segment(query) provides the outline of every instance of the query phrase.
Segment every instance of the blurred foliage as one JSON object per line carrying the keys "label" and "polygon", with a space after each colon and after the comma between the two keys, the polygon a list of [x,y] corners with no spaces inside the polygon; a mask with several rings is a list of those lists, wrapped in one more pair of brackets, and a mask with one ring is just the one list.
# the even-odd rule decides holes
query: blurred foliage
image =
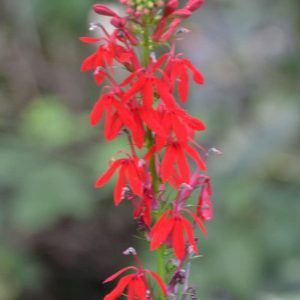
{"label": "blurred foliage", "polygon": [[[112,183],[98,192],[93,189],[93,181],[105,170],[112,155],[126,143],[124,139],[109,144],[103,143],[102,127],[90,128],[88,122],[88,113],[99,92],[87,74],[79,74],[81,60],[93,50],[78,43],[78,36],[87,34],[88,23],[96,17],[88,11],[93,1],[3,0],[0,4],[0,240],[0,300],[60,300],[99,299],[106,289],[98,282],[128,261],[122,259],[121,250],[132,244],[131,206],[123,204],[115,210],[111,202]],[[207,85],[191,90],[188,110],[205,121],[208,130],[199,137],[199,143],[222,150],[224,155],[210,158],[209,166],[214,188],[215,218],[208,226],[209,240],[200,239],[201,258],[193,263],[191,281],[197,287],[199,298],[211,300],[243,299],[274,300],[300,300],[300,201],[300,138],[300,59],[300,2],[296,0],[275,2],[270,0],[230,1],[210,0],[186,25],[193,30],[179,45],[180,51],[186,52],[205,75]],[[147,254],[145,265],[153,265],[154,256]]]}

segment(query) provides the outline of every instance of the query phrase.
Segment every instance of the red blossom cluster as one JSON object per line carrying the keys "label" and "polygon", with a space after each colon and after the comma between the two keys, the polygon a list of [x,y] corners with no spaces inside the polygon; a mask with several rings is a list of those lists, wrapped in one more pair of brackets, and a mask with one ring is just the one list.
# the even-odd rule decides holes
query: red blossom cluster
{"label": "red blossom cluster", "polygon": [[[104,281],[111,281],[129,269],[134,269],[136,273],[123,276],[113,291],[103,299],[108,300],[118,299],[127,290],[127,299],[166,299],[170,296],[179,300],[180,293],[176,285],[188,280],[175,280],[181,274],[185,261],[199,252],[195,232],[197,226],[205,237],[207,234],[204,223],[212,218],[212,205],[210,200],[212,193],[210,178],[204,173],[207,169],[205,159],[209,153],[195,141],[195,133],[206,129],[202,121],[190,115],[180,106],[180,102],[186,102],[188,98],[189,83],[191,79],[198,85],[205,83],[201,73],[183,53],[176,53],[175,48],[177,36],[189,30],[180,27],[183,20],[191,16],[194,11],[201,6],[204,0],[189,0],[181,7],[178,0],[121,0],[127,7],[127,15],[123,18],[116,12],[105,6],[99,4],[93,5],[93,10],[104,18],[108,16],[114,29],[111,34],[99,23],[94,23],[93,28],[101,31],[101,37],[82,37],[81,42],[97,44],[97,50],[84,60],[81,67],[82,71],[92,71],[96,84],[104,84],[99,98],[92,109],[90,116],[90,125],[97,125],[105,116],[104,133],[106,140],[110,141],[122,134],[128,137],[129,151],[120,150],[117,154],[120,158],[113,158],[107,170],[96,182],[96,187],[100,188],[117,173],[117,181],[114,193],[114,202],[117,206],[125,199],[131,201],[134,207],[133,216],[143,228],[146,239],[150,244],[150,249],[158,251],[158,275],[150,270],[144,270],[138,260],[138,267],[126,267]],[[173,249],[175,270],[170,275],[165,271],[169,249]],[[187,201],[196,189],[200,190],[195,212],[188,208]],[[162,290],[155,296],[156,289],[152,289],[146,278],[146,273],[151,274]],[[116,74],[117,67],[127,71],[127,77],[120,79]],[[172,199],[166,196],[169,186],[178,194]],[[186,283],[180,292],[183,298],[191,287]],[[170,49],[160,56],[156,56],[157,50]],[[192,173],[192,165],[197,169]]]}

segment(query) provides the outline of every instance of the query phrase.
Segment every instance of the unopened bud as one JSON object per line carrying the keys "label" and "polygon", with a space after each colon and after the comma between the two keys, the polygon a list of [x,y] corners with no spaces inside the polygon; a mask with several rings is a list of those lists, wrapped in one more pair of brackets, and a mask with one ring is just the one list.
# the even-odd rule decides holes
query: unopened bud
{"label": "unopened bud", "polygon": [[189,0],[185,7],[187,9],[192,12],[198,9],[204,2],[204,0]]}
{"label": "unopened bud", "polygon": [[191,16],[191,11],[190,11],[186,9],[178,9],[180,10],[176,10],[173,14],[175,16],[182,18],[187,18]]}
{"label": "unopened bud", "polygon": [[107,7],[103,5],[98,4],[94,4],[96,5],[93,5],[93,9],[95,13],[106,16],[119,16],[114,11]]}

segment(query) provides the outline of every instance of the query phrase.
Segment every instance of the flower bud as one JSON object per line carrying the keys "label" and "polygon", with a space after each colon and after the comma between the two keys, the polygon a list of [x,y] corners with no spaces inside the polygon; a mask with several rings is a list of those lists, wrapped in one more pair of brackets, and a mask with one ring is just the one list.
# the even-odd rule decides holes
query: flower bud
{"label": "flower bud", "polygon": [[179,4],[178,0],[172,0],[168,1],[168,2],[164,11],[163,17],[165,18],[166,17],[173,13],[177,8]]}
{"label": "flower bud", "polygon": [[186,9],[178,9],[180,10],[176,10],[172,15],[176,16],[177,17],[183,18],[187,18],[191,16],[191,14],[192,14],[190,10]]}
{"label": "flower bud", "polygon": [[94,6],[93,4],[93,8],[94,12],[100,15],[109,16],[118,16],[118,14],[114,12],[114,11],[103,5],[97,4],[95,4]]}
{"label": "flower bud", "polygon": [[204,0],[189,0],[185,7],[183,8],[190,10],[188,11],[192,12],[198,9],[204,2]]}

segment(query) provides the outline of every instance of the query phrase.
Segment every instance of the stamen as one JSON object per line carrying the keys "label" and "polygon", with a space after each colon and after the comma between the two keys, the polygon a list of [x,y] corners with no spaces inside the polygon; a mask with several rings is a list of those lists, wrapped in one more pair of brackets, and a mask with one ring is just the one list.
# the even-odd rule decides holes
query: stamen
{"label": "stamen", "polygon": [[137,254],[136,250],[132,247],[127,248],[125,251],[123,251],[124,256],[125,255],[132,255],[136,256]]}
{"label": "stamen", "polygon": [[89,25],[89,30],[92,31],[93,31],[101,27],[99,23],[95,22],[91,22]]}

